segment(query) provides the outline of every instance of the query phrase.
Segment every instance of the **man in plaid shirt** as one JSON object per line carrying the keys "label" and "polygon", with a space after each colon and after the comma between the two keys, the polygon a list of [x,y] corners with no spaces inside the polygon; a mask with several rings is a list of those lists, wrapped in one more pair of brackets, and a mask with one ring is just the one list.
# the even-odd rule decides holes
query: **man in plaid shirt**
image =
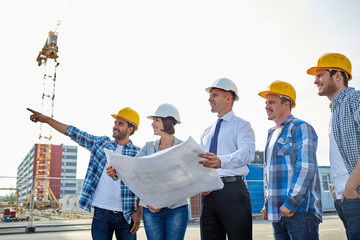
{"label": "man in plaid shirt", "polygon": [[116,153],[131,156],[135,156],[140,148],[132,144],[132,141],[128,138],[137,130],[139,123],[139,116],[135,111],[130,108],[125,108],[119,111],[117,115],[113,114],[112,116],[115,120],[113,130],[114,141],[105,136],[98,137],[91,135],[76,128],[59,122],[54,119],[33,110],[27,109],[32,112],[30,119],[35,122],[47,123],[56,130],[70,137],[81,146],[89,150],[91,153],[89,164],[83,186],[83,190],[79,202],[79,206],[87,211],[91,212],[91,207],[95,208],[91,231],[93,240],[111,240],[113,236],[114,232],[118,240],[136,239],[136,232],[139,228],[142,208],[138,206],[138,200],[134,193],[129,190],[120,179],[115,181],[106,174],[105,170],[108,164],[104,150],[104,148],[112,150]]}
{"label": "man in plaid shirt", "polygon": [[359,158],[360,154],[360,92],[351,87],[348,87],[348,81],[352,80],[351,69],[351,61],[345,56],[338,53],[326,53],[319,58],[317,66],[308,69],[307,73],[316,77],[314,83],[318,88],[318,94],[321,96],[326,96],[331,102],[330,106],[331,110],[331,117],[329,129],[330,147],[330,157],[331,173],[334,186],[333,192],[335,207],[341,220],[343,221],[348,239],[360,239],[360,184],[359,180],[360,166]]}
{"label": "man in plaid shirt", "polygon": [[280,81],[276,81],[269,85],[268,89],[259,93],[260,96],[266,99],[266,110],[269,120],[273,120],[276,125],[269,130],[265,152],[264,173],[264,184],[265,202],[262,214],[265,220],[269,220],[273,225],[274,239],[318,239],[319,224],[322,220],[322,210],[319,175],[316,157],[317,141],[317,137],[316,133],[311,125],[299,119],[295,118],[291,115],[291,110],[295,105],[296,93],[293,87],[288,83]]}

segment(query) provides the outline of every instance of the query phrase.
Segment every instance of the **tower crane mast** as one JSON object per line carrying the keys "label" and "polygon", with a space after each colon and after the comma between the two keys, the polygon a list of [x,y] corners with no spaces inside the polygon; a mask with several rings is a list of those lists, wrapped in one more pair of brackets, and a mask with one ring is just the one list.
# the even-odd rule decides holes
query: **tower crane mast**
{"label": "tower crane mast", "polygon": [[[42,209],[52,208],[55,209],[62,209],[60,205],[53,193],[50,187],[50,176],[51,154],[51,146],[52,130],[48,125],[40,123],[39,143],[37,149],[36,164],[36,176],[34,182],[33,192],[32,195],[35,208]],[[44,66],[42,103],[42,114],[53,117],[54,103],[55,94],[56,72],[59,62],[57,61],[58,55],[57,37],[58,37],[57,29],[60,24],[59,20],[54,31],[50,31],[45,43],[36,60],[38,62],[38,66]],[[31,200],[31,194],[25,206],[26,208]]]}

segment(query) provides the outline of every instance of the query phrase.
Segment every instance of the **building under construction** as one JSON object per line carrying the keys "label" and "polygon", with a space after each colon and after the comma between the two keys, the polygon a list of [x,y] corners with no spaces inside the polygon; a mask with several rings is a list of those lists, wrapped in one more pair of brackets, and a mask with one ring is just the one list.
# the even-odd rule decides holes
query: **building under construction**
{"label": "building under construction", "polygon": [[[51,161],[48,178],[43,181],[48,180],[49,186],[56,200],[66,196],[75,196],[80,194],[82,181],[76,179],[77,159],[77,146],[59,145],[51,145]],[[39,152],[40,144],[34,144],[22,162],[19,164],[17,172],[17,186],[19,189],[19,202],[20,206],[26,204],[27,201],[33,189],[33,185],[35,182],[37,174],[36,170],[38,169],[36,160]],[[48,201],[44,200],[40,202],[34,202],[35,208],[57,208],[56,201]]]}
{"label": "building under construction", "polygon": [[[27,192],[28,185],[25,192],[27,196],[27,200],[23,207],[23,208],[38,209],[47,209],[49,208],[61,210],[61,207],[58,201],[60,194],[60,180],[62,168],[61,163],[62,146],[55,146],[51,144],[52,134],[52,129],[46,124],[40,123],[39,139],[39,143],[34,146],[34,154],[26,169],[27,173],[17,173],[21,176],[30,176],[31,181],[18,180],[19,186],[21,189],[21,184],[26,184],[31,183],[31,192],[29,196]],[[42,85],[43,85],[42,104],[41,113],[48,116],[53,117],[54,109],[55,90],[56,78],[56,72],[59,65],[58,58],[58,47],[57,43],[58,37],[57,29],[60,24],[59,20],[55,30],[49,32],[44,45],[38,55],[36,59],[38,66],[43,67],[44,71]],[[21,200],[22,200],[24,192],[20,191]]]}

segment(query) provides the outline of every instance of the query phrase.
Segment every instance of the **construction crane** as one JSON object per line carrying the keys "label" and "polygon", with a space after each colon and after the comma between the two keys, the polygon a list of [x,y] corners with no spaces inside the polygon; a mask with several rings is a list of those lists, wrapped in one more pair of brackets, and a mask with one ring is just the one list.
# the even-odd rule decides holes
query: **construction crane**
{"label": "construction crane", "polygon": [[[34,208],[39,209],[57,209],[61,210],[61,207],[53,192],[50,187],[51,144],[52,132],[50,127],[46,124],[40,123],[40,131],[39,138],[40,142],[37,146],[36,163],[33,164],[36,165],[36,173],[33,190],[31,196],[30,194],[24,207],[28,208],[29,204],[33,203]],[[42,103],[42,114],[53,117],[54,102],[55,94],[56,72],[59,62],[57,61],[58,55],[57,39],[58,35],[57,30],[61,22],[59,20],[54,31],[50,31],[45,43],[36,60],[38,62],[38,66],[43,66],[44,68]]]}

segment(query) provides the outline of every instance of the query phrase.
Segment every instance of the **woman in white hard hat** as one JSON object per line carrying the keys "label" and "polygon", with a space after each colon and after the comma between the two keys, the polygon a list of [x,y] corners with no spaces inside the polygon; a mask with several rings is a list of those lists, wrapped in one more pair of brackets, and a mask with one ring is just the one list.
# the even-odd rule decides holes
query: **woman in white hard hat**
{"label": "woman in white hard hat", "polygon": [[[152,206],[146,205],[140,200],[140,204],[143,208],[143,220],[146,234],[148,240],[180,240],[184,239],[189,218],[187,198],[181,201],[165,208],[155,209]],[[180,123],[180,115],[176,107],[170,104],[162,104],[157,109],[154,115],[148,116],[148,118],[153,120],[152,126],[154,131],[154,135],[160,136],[159,140],[147,142],[143,148],[138,153],[136,157],[146,156],[154,153],[182,143],[183,142],[174,136],[175,131],[174,126]],[[107,172],[110,177],[116,176],[116,172],[111,167],[107,167]]]}

